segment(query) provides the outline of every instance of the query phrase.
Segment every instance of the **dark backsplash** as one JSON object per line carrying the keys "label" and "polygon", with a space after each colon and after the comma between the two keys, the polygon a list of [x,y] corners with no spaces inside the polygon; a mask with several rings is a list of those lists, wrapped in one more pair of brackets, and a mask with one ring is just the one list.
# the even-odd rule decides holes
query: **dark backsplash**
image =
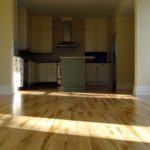
{"label": "dark backsplash", "polygon": [[88,61],[88,62],[101,63],[107,63],[107,52],[87,52],[86,51],[85,56],[91,56],[95,58],[93,59]]}

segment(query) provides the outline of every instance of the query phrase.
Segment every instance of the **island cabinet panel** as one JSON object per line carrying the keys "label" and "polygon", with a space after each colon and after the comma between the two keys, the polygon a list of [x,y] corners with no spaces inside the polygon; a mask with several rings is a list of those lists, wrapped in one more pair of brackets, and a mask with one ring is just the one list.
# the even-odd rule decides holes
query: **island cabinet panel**
{"label": "island cabinet panel", "polygon": [[67,58],[61,58],[61,66],[62,70],[61,68],[62,76],[62,90],[67,91],[84,91],[85,89],[85,59],[83,58],[65,57]]}

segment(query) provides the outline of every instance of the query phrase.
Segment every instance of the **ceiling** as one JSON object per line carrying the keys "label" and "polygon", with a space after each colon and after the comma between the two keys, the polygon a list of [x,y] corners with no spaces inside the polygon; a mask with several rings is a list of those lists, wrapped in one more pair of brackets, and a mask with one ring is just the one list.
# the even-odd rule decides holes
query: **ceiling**
{"label": "ceiling", "polygon": [[28,10],[34,11],[47,12],[52,15],[71,16],[75,15],[78,16],[110,16],[112,13],[114,9],[121,0],[18,0],[18,3],[20,7],[26,7],[30,9]]}

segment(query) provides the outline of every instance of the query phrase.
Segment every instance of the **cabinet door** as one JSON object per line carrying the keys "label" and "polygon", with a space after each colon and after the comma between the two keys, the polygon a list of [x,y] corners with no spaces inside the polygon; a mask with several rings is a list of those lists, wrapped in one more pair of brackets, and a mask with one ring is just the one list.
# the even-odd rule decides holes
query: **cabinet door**
{"label": "cabinet door", "polygon": [[39,82],[48,82],[48,68],[46,63],[40,63],[39,66]]}
{"label": "cabinet door", "polygon": [[48,17],[42,17],[41,20],[41,52],[46,53],[51,53],[52,51],[52,18]]}
{"label": "cabinet door", "polygon": [[39,52],[41,48],[41,34],[40,29],[32,28],[31,33],[31,46],[32,52]]}
{"label": "cabinet door", "polygon": [[92,64],[88,63],[90,64],[86,64],[86,82],[89,83],[95,83],[97,80],[97,70],[95,64]]}
{"label": "cabinet door", "polygon": [[14,76],[13,77],[14,88],[16,89],[23,86],[23,63],[22,59],[18,57],[14,57],[13,60],[13,70],[14,68],[13,72]]}
{"label": "cabinet door", "polygon": [[93,31],[95,28],[95,19],[85,19],[85,30],[88,31]]}
{"label": "cabinet door", "polygon": [[106,19],[86,19],[85,22],[85,51],[89,52],[90,51],[107,51],[108,45],[107,47],[108,43],[108,23]]}
{"label": "cabinet door", "polygon": [[34,79],[34,62],[30,61],[29,60],[28,67],[28,83],[31,84],[35,82]]}
{"label": "cabinet door", "polygon": [[39,82],[39,67],[38,63],[34,63],[34,80],[35,82]]}
{"label": "cabinet door", "polygon": [[85,48],[86,52],[90,52],[95,51],[95,31],[86,31],[85,34]]}
{"label": "cabinet door", "polygon": [[95,27],[94,23],[94,19],[85,19],[85,50],[86,52],[90,52],[95,51],[95,34],[94,27],[95,29],[94,25]]}
{"label": "cabinet door", "polygon": [[96,34],[95,38],[96,50],[99,51],[107,51],[108,39],[108,23],[106,19],[97,19],[95,22],[95,30],[96,28],[95,32]]}
{"label": "cabinet door", "polygon": [[105,83],[111,82],[110,81],[110,65],[108,64],[96,64],[98,65],[97,68],[98,66],[97,73],[97,78],[98,82]]}
{"label": "cabinet door", "polygon": [[49,30],[42,29],[41,34],[41,48],[40,52],[43,53],[51,53],[52,51],[52,46],[51,48],[52,44],[52,40],[50,34],[51,36],[51,31]]}
{"label": "cabinet door", "polygon": [[95,50],[100,52],[103,51],[101,52],[107,51],[107,35],[106,31],[98,30],[96,30],[95,35]]}
{"label": "cabinet door", "polygon": [[48,66],[48,81],[51,82],[57,82],[57,75],[58,77],[57,72],[57,63],[49,63]]}
{"label": "cabinet door", "polygon": [[39,66],[39,74],[38,77],[39,75],[38,79],[39,77],[39,82],[57,82],[57,63],[40,63]]}
{"label": "cabinet door", "polygon": [[41,32],[40,27],[41,29],[40,21],[40,17],[34,16],[32,16],[31,19],[30,35],[31,37],[30,36],[31,40],[30,44],[32,45],[30,45],[33,52],[37,52],[40,51],[41,47],[40,40],[41,42]]}
{"label": "cabinet door", "polygon": [[31,42],[30,40],[31,45],[30,45],[33,52],[44,53],[51,53],[52,51],[52,19],[51,17],[37,16],[32,16],[31,19],[31,25],[30,29],[31,37]]}

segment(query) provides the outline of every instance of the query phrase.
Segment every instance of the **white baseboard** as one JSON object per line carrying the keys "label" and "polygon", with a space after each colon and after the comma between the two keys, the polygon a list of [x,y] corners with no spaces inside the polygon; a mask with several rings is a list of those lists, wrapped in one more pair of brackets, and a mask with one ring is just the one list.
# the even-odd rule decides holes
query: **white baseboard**
{"label": "white baseboard", "polygon": [[135,86],[134,89],[134,95],[139,96],[150,96],[150,86]]}
{"label": "white baseboard", "polygon": [[0,85],[0,95],[9,95],[14,93],[14,91],[12,87],[13,86],[5,85]]}
{"label": "white baseboard", "polygon": [[132,90],[133,88],[133,84],[131,83],[117,83],[117,90]]}

